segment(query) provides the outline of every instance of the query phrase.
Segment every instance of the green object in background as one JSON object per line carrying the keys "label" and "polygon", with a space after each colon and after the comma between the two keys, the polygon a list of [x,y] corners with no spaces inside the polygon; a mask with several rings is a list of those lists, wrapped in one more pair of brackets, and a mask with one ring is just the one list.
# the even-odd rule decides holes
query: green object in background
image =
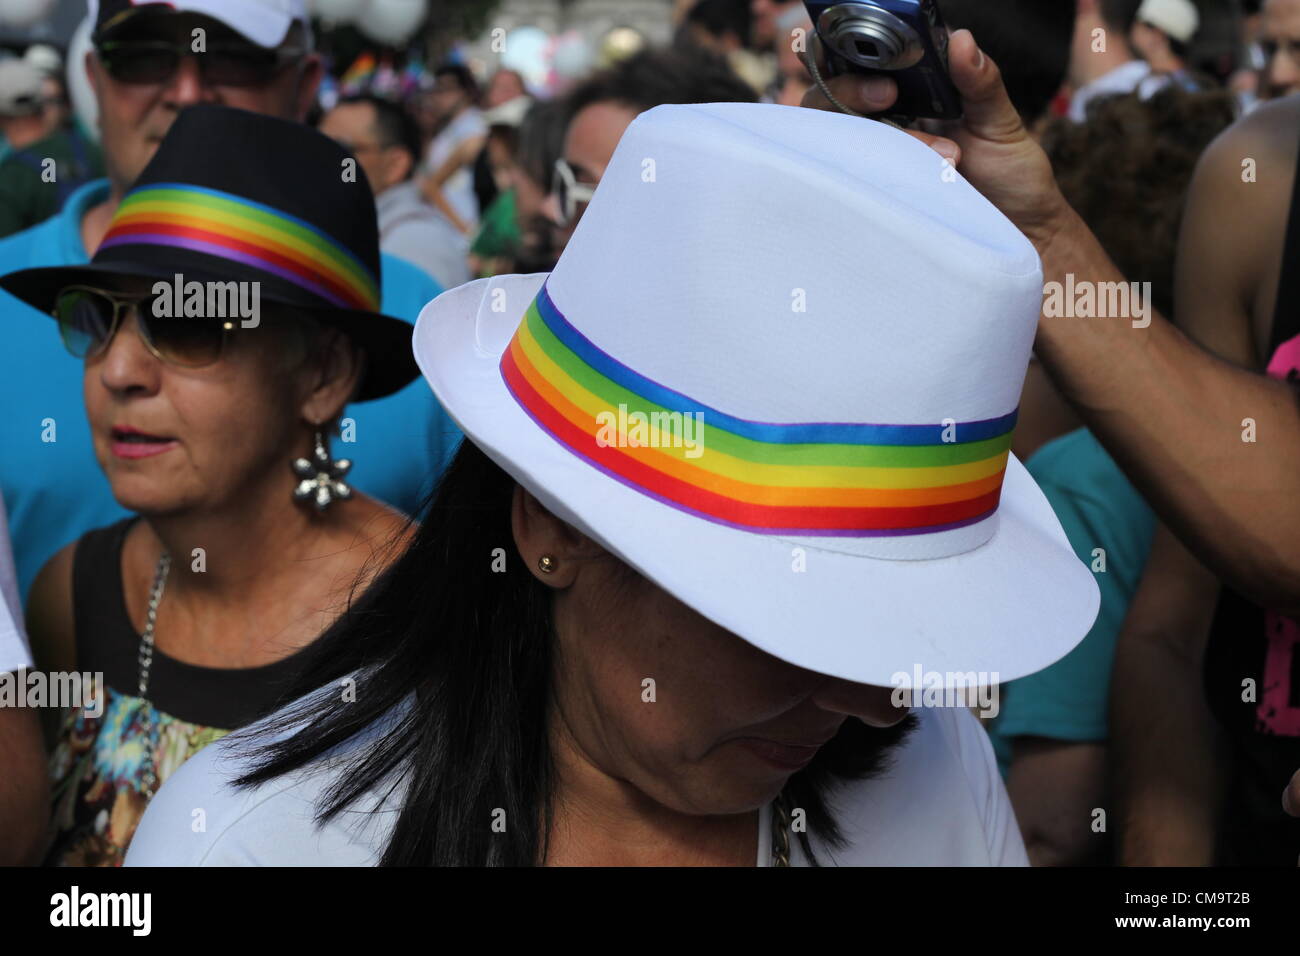
{"label": "green object in background", "polygon": [[499,194],[484,213],[480,229],[470,248],[470,252],[481,259],[512,256],[517,252],[521,239],[516,216],[515,190],[511,188]]}
{"label": "green object in background", "polygon": [[[7,147],[0,159],[0,236],[7,236],[42,222],[59,212],[67,198],[86,182],[100,178],[104,172],[102,155],[98,146],[75,127],[63,127],[25,148],[16,150]],[[55,179],[49,180],[50,169]]]}

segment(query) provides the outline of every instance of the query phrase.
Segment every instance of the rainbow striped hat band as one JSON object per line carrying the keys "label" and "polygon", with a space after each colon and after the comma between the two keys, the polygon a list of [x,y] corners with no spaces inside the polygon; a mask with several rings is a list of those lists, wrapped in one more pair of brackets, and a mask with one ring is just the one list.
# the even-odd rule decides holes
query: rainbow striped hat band
{"label": "rainbow striped hat band", "polygon": [[100,249],[106,250],[129,245],[166,246],[205,254],[272,274],[335,307],[373,312],[380,308],[378,279],[346,246],[309,222],[256,201],[213,188],[170,182],[139,186],[127,194],[111,222]]}
{"label": "rainbow striped hat band", "polygon": [[564,317],[542,285],[501,360],[499,369],[510,393],[531,418],[565,448],[614,479],[665,504],[716,523],[759,534],[814,537],[871,538],[919,535],[967,527],[992,516],[997,509],[1018,410],[990,420],[929,424],[818,423],[780,424],[747,421],[706,405],[643,376],[596,347]]}

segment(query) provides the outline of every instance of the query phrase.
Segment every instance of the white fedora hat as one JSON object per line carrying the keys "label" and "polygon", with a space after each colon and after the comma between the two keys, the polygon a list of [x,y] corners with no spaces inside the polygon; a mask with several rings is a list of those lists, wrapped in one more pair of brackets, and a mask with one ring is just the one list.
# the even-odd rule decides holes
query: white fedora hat
{"label": "white fedora hat", "polygon": [[911,686],[911,673],[986,672],[1007,680],[1039,670],[1063,656],[1085,636],[1097,613],[1099,593],[1040,490],[1008,448],[1042,299],[1041,268],[1033,247],[1003,216],[927,147],[888,126],[826,111],[758,104],[661,106],[641,114],[626,131],[590,205],[553,273],[477,280],[440,295],[423,309],[413,337],[417,360],[440,401],[473,442],[552,510],[690,607],[752,644],[794,665],[865,684]]}

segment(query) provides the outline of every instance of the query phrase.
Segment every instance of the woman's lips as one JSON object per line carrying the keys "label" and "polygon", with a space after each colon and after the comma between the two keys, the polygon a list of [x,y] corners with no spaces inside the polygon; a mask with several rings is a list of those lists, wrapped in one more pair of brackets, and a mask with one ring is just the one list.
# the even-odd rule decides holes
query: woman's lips
{"label": "woman's lips", "polygon": [[149,434],[130,426],[115,426],[111,431],[111,450],[116,457],[127,459],[140,459],[162,454],[178,446],[178,442],[174,438]]}
{"label": "woman's lips", "polygon": [[736,739],[739,744],[764,761],[778,769],[787,770],[800,770],[813,760],[822,745],[785,744],[762,738],[747,737]]}

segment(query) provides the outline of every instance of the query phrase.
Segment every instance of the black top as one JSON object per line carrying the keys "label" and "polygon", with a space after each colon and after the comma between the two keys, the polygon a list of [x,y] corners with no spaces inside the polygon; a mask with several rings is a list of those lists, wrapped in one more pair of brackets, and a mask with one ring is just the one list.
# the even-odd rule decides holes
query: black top
{"label": "black top", "polygon": [[283,659],[261,667],[241,669],[213,668],[184,663],[155,649],[146,700],[138,696],[140,634],[131,626],[124,599],[121,558],[125,537],[135,518],[87,533],[78,541],[73,564],[74,625],[78,672],[94,675],[88,703],[65,712],[49,767],[53,804],[48,865],[120,865],[140,818],[153,794],[147,783],[151,769],[159,786],[195,752],[274,708],[316,644],[311,644]]}
{"label": "black top", "polygon": [[[1281,794],[1300,765],[1300,621],[1258,607],[1225,585],[1218,602],[1206,652],[1204,680],[1210,708],[1228,733],[1233,759],[1227,804],[1220,832],[1219,859],[1220,864],[1296,866],[1300,853],[1300,819],[1288,816],[1281,807]],[[1298,167],[1288,221],[1277,301],[1269,344],[1269,374],[1300,386],[1300,340],[1300,307],[1300,171]],[[1253,679],[1255,692],[1251,700],[1242,682]]]}
{"label": "black top", "polygon": [[[132,625],[126,609],[122,576],[122,549],[128,529],[138,519],[130,518],[86,534],[78,542],[73,569],[77,670],[103,673],[108,686],[123,694],[134,695],[138,692],[140,635]],[[309,644],[283,659],[255,668],[216,668],[184,663],[155,648],[150,669],[148,700],[158,710],[186,722],[229,730],[241,727],[274,707],[314,646]]]}

